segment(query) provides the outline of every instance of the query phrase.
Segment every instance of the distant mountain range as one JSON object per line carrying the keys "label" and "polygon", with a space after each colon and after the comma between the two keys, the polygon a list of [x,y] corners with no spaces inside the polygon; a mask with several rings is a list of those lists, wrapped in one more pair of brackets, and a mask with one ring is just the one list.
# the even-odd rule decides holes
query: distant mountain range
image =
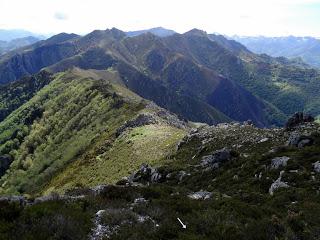
{"label": "distant mountain range", "polygon": [[0,29],[0,41],[3,41],[8,42],[13,40],[16,39],[30,37],[34,37],[40,39],[45,39],[46,37],[40,34],[37,34],[29,31],[18,29]]}
{"label": "distant mountain range", "polygon": [[32,36],[30,36],[28,37],[14,39],[10,41],[6,42],[7,41],[0,41],[0,55],[16,49],[29,45],[33,44],[41,40]]}
{"label": "distant mountain range", "polygon": [[244,37],[234,36],[231,38],[235,40],[246,46],[249,50],[259,54],[267,54],[274,57],[278,57],[283,56],[292,59],[299,58],[308,64],[314,67],[320,67],[320,40],[316,38],[310,37],[296,37],[292,36],[284,37]]}
{"label": "distant mountain range", "polygon": [[100,71],[101,79],[110,76],[110,72],[116,73],[118,77],[111,80],[171,111],[189,120],[201,122],[214,123],[233,120],[242,121],[249,119],[259,126],[281,125],[289,115],[297,111],[306,111],[316,115],[320,115],[320,107],[318,95],[320,88],[318,81],[320,75],[317,70],[306,67],[303,63],[282,58],[273,58],[266,55],[258,55],[253,53],[240,43],[227,39],[221,35],[209,34],[197,29],[181,34],[174,33],[169,30],[158,28],[129,34],[114,28],[106,30],[96,30],[84,36],[62,33],[48,39],[6,54],[0,58],[0,84],[6,84],[25,76],[35,74],[43,69],[53,73],[62,72],[75,67],[87,70],[94,69]]}

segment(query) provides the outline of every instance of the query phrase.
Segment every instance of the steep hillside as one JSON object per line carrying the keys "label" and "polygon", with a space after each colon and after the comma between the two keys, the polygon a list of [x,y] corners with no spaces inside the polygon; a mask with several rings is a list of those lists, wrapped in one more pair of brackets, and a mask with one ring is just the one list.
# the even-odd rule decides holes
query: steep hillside
{"label": "steep hillside", "polygon": [[52,80],[52,75],[49,73],[44,71],[35,75],[22,78],[21,80],[11,83],[7,85],[0,85],[0,122],[4,120],[9,114],[32,98],[38,91],[46,85]]}
{"label": "steep hillside", "polygon": [[77,35],[71,34],[60,34],[48,39],[44,41],[39,42],[25,48],[20,49],[16,52],[14,51],[4,55],[0,57],[0,84],[4,84],[19,79],[20,77],[36,73],[44,67],[51,65],[67,57],[74,56],[77,52],[76,47],[71,43],[66,41],[77,37]]}
{"label": "steep hillside", "polygon": [[[159,105],[181,115],[189,120],[206,122],[211,124],[220,121],[216,117],[213,118],[202,110],[212,106],[234,120],[243,121],[251,118],[257,125],[262,126],[281,123],[285,117],[280,117],[277,119],[273,117],[267,117],[266,113],[275,112],[275,107],[271,108],[261,100],[255,97],[243,88],[233,81],[218,74],[212,69],[201,65],[202,63],[193,58],[189,53],[190,49],[186,48],[184,52],[177,49],[174,43],[170,42],[170,39],[157,37],[149,33],[146,33],[133,38],[124,38],[119,42],[103,45],[101,43],[99,48],[93,48],[81,54],[74,57],[68,58],[50,67],[50,71],[60,71],[75,66],[85,69],[101,69],[111,67],[119,71],[123,74],[124,70],[123,66],[126,66],[124,79],[129,83],[125,84],[132,90],[144,97],[154,101]],[[196,113],[197,108],[188,108],[189,114],[184,108],[188,105],[176,107],[174,101],[166,101],[170,99],[184,98],[186,102],[194,101],[190,105],[194,106],[199,104],[204,106],[199,108],[199,114]],[[177,46],[183,46],[184,42],[180,41],[189,41],[189,33],[185,35],[175,35],[179,42]],[[159,89],[165,89],[172,96],[168,98],[158,96],[157,92],[163,92],[163,90],[153,91],[155,87]],[[216,93],[216,91],[221,91],[222,88],[224,92],[223,96],[229,104],[218,104],[222,93]],[[228,51],[217,46],[222,50],[223,54]],[[212,44],[211,40],[207,39],[207,44]],[[209,51],[209,54],[213,57],[215,53]],[[127,74],[133,71],[138,74]],[[142,85],[136,81],[140,82],[145,81]],[[278,110],[278,116],[282,116]],[[135,78],[139,76],[139,80]]]}
{"label": "steep hillside", "polygon": [[[229,77],[232,79],[236,79],[247,89],[256,95],[272,104],[288,116],[302,109],[315,115],[319,115],[319,101],[318,93],[320,90],[320,78],[319,71],[311,68],[295,61],[290,61],[284,58],[273,58],[266,55],[256,55],[245,49],[240,47],[232,41],[226,39],[221,36],[210,35],[210,38],[214,41],[223,42],[223,45],[231,51],[235,52],[239,52],[238,57],[242,60],[240,68]],[[232,67],[235,63],[226,66]],[[228,69],[223,71],[231,72]]]}
{"label": "steep hillside", "polygon": [[110,68],[119,73],[123,85],[142,96],[190,120],[205,122],[212,124],[228,118],[238,121],[250,119],[258,126],[282,125],[287,117],[297,111],[305,111],[316,115],[320,115],[319,100],[317,93],[320,89],[320,72],[284,58],[273,58],[266,55],[256,55],[237,42],[228,40],[222,36],[209,34],[200,30],[194,29],[184,34],[175,34],[165,37],[159,37],[149,32],[132,37],[128,37],[126,33],[114,28],[103,31],[95,31],[83,37],[72,34],[61,34],[44,41],[37,43],[32,46],[4,56],[0,60],[0,82],[5,83],[16,79],[23,75],[37,73],[40,69],[45,68],[55,73],[75,67],[86,69],[105,70]]}
{"label": "steep hillside", "polygon": [[[1,194],[33,193],[58,189],[63,189],[81,184],[89,186],[116,179],[129,171],[133,170],[143,162],[158,163],[182,136],[186,127],[185,123],[160,108],[149,103],[121,86],[114,86],[109,81],[100,79],[96,80],[82,75],[81,71],[56,74],[53,80],[39,91],[27,102],[14,111],[0,123],[1,188],[0,189]],[[140,127],[139,129],[129,130],[135,126]]]}

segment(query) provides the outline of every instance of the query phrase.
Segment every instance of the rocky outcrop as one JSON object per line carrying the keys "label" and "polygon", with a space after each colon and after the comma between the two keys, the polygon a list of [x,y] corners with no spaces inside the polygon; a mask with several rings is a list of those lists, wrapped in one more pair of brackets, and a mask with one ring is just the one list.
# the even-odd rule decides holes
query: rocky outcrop
{"label": "rocky outcrop", "polygon": [[196,200],[203,200],[210,199],[212,197],[212,193],[211,192],[203,191],[197,191],[199,192],[195,192],[188,195],[189,198]]}
{"label": "rocky outcrop", "polygon": [[312,145],[314,141],[312,137],[301,135],[301,134],[297,132],[292,132],[289,137],[287,142],[287,146],[292,146],[300,148],[304,148],[303,147]]}
{"label": "rocky outcrop", "polygon": [[289,118],[285,125],[285,129],[290,130],[294,129],[297,126],[304,123],[309,122],[313,122],[316,120],[310,115],[305,115],[305,114],[301,112],[298,112],[293,115],[293,116]]}
{"label": "rocky outcrop", "polygon": [[269,194],[272,195],[273,195],[276,190],[280,188],[287,188],[290,186],[285,182],[284,182],[281,180],[284,173],[284,171],[281,171],[278,179],[274,182],[272,184],[269,189]]}
{"label": "rocky outcrop", "polygon": [[133,119],[128,121],[123,125],[119,128],[118,128],[116,132],[116,136],[120,136],[125,130],[130,128],[134,128],[147,125],[163,123],[172,126],[182,129],[187,127],[187,122],[184,121],[179,119],[176,115],[158,106],[151,102],[146,107],[146,109],[150,110],[150,112],[143,112]]}
{"label": "rocky outcrop", "polygon": [[124,178],[116,183],[118,184],[116,185],[130,185],[145,184],[161,182],[165,180],[166,179],[165,175],[160,173],[158,169],[152,167],[147,164],[142,164],[139,170],[133,173],[129,176]]}
{"label": "rocky outcrop", "polygon": [[312,164],[315,172],[320,173],[320,161],[318,161]]}
{"label": "rocky outcrop", "polygon": [[286,156],[281,156],[283,157],[277,157],[272,159],[271,162],[271,168],[273,169],[277,169],[281,167],[287,166],[287,163],[290,158]]}
{"label": "rocky outcrop", "polygon": [[3,202],[17,203],[22,206],[22,205],[26,205],[28,203],[27,199],[23,196],[3,196],[1,197],[0,198],[0,203]]}
{"label": "rocky outcrop", "polygon": [[224,148],[214,152],[213,154],[209,155],[203,157],[200,164],[201,164],[202,167],[205,167],[213,169],[217,168],[222,164],[226,162],[231,160],[233,157],[237,156],[236,152],[226,148]]}

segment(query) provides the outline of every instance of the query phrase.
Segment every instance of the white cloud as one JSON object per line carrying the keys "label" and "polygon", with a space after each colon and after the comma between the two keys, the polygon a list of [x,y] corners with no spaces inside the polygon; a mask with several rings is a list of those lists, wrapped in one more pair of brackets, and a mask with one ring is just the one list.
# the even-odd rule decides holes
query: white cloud
{"label": "white cloud", "polygon": [[[219,32],[223,34],[262,35],[311,35],[320,36],[320,10],[320,0],[194,0],[163,0],[159,1],[143,0],[43,0],[30,0],[26,1],[18,0],[1,0],[0,26],[4,28],[22,28],[38,32],[68,32],[85,33],[97,29],[103,29],[115,27],[125,30],[141,29],[159,26],[171,28],[179,32],[183,32],[195,27],[203,29],[209,32]],[[58,22],[57,19],[64,19]]]}
{"label": "white cloud", "polygon": [[54,15],[54,18],[58,20],[67,20],[68,18],[68,16],[64,13],[60,12],[56,12]]}

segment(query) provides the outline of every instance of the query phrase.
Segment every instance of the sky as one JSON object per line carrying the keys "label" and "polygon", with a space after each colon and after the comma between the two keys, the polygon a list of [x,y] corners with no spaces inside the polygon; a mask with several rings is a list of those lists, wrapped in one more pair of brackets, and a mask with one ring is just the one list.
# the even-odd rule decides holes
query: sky
{"label": "sky", "polygon": [[115,27],[125,31],[144,29],[161,26],[182,33],[194,28],[202,29],[210,33],[218,33],[228,35],[255,36],[261,35],[268,36],[287,36],[287,35],[320,37],[320,0],[0,0],[0,29],[23,29],[42,34],[66,32],[71,33],[84,34],[97,29],[105,29]]}

